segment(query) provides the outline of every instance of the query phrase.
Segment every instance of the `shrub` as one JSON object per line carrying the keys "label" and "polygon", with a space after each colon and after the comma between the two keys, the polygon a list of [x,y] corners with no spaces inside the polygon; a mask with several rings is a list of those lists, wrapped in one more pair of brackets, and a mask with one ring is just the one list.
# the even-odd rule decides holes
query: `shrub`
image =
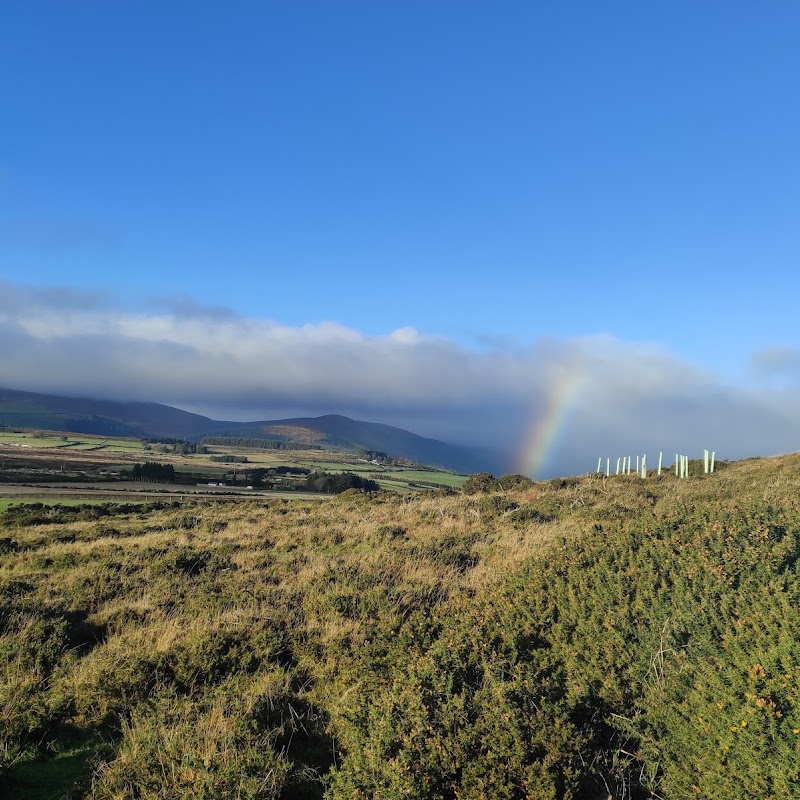
{"label": "shrub", "polygon": [[345,472],[332,474],[324,472],[312,472],[307,478],[302,487],[310,491],[332,494],[338,494],[353,489],[372,492],[379,491],[380,487],[376,481],[362,477],[353,473]]}
{"label": "shrub", "polygon": [[392,539],[407,538],[407,532],[405,528],[399,525],[390,524],[379,525],[376,531],[377,536],[382,539]]}
{"label": "shrub", "polygon": [[518,474],[506,474],[498,479],[498,483],[502,489],[506,491],[511,490],[522,490],[529,489],[535,486],[535,482],[530,478],[524,475]]}
{"label": "shrub", "polygon": [[518,503],[502,495],[489,495],[478,499],[478,507],[484,515],[495,516],[511,512],[518,508]]}
{"label": "shrub", "polygon": [[468,477],[462,487],[462,492],[468,495],[498,491],[502,488],[498,480],[490,473],[477,473]]}

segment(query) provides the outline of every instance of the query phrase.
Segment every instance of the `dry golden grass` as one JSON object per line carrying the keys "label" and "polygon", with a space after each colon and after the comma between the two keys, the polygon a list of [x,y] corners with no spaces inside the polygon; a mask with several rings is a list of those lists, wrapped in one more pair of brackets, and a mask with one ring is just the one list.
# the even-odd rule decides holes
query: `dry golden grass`
{"label": "dry golden grass", "polygon": [[[2,535],[14,543],[0,559],[0,580],[8,611],[0,643],[7,657],[0,691],[7,763],[36,749],[34,739],[67,724],[83,731],[101,731],[115,743],[115,753],[97,772],[90,797],[157,797],[170,786],[168,795],[245,796],[275,796],[311,764],[292,750],[294,713],[304,726],[331,732],[343,728],[354,698],[370,694],[388,678],[384,666],[407,619],[416,614],[434,617],[475,598],[484,598],[527,565],[608,525],[624,531],[631,521],[706,504],[735,510],[745,499],[795,509],[800,497],[800,459],[795,455],[723,466],[716,474],[679,481],[669,474],[657,479],[583,477],[484,495],[423,494],[366,496],[351,492],[325,503],[284,501],[201,504],[82,521],[66,519],[49,525],[7,526]],[[151,789],[143,788],[153,769],[163,776]],[[260,730],[254,740],[241,725]]]}

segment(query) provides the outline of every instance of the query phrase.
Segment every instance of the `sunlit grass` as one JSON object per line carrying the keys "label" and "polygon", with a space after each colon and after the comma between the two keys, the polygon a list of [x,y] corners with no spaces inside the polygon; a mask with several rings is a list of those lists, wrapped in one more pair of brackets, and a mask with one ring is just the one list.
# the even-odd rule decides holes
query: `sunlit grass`
{"label": "sunlit grass", "polygon": [[[77,776],[85,781],[87,797],[323,797],[481,797],[665,796],[702,796],[719,799],[790,795],[800,767],[800,633],[797,612],[800,523],[800,458],[786,457],[737,463],[713,475],[688,480],[585,477],[475,494],[349,492],[321,503],[299,498],[131,507],[66,505],[28,518],[14,507],[0,518],[0,588],[1,598],[0,777],[19,797],[31,790],[26,775],[53,776],[53,792],[65,792]],[[70,743],[103,740],[108,749],[96,752]]]}

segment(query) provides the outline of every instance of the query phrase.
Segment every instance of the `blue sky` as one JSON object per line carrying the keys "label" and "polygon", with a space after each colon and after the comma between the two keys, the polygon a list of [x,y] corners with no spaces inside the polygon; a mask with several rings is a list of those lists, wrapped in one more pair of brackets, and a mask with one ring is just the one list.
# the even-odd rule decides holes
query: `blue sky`
{"label": "blue sky", "polygon": [[[764,403],[797,386],[799,341],[796,320],[800,242],[800,108],[798,102],[800,6],[792,2],[533,3],[427,2],[47,2],[8,0],[0,14],[0,87],[4,110],[0,138],[0,278],[6,281],[6,307],[13,292],[75,312],[63,329],[84,337],[75,309],[131,319],[206,319],[206,337],[216,336],[213,320],[229,314],[296,338],[305,327],[334,323],[372,351],[399,329],[411,328],[436,350],[481,364],[523,359],[545,381],[538,358],[544,342],[604,359],[608,340],[628,355],[644,347],[728,393],[755,392]],[[232,416],[315,404],[296,386],[276,399],[218,397],[197,409]],[[335,409],[414,424],[379,397],[368,407],[340,399]],[[422,431],[467,438],[446,423],[458,416],[451,406],[431,406]],[[24,330],[42,354],[44,334],[18,316],[6,320],[8,341]],[[7,371],[7,382],[26,389],[39,369]],[[152,380],[153,399],[187,402]],[[99,374],[86,390],[111,392]],[[80,390],[54,377],[50,389]],[[340,358],[361,363],[363,356],[342,349]],[[435,378],[419,375],[421,395]],[[484,395],[473,406],[487,419]]]}

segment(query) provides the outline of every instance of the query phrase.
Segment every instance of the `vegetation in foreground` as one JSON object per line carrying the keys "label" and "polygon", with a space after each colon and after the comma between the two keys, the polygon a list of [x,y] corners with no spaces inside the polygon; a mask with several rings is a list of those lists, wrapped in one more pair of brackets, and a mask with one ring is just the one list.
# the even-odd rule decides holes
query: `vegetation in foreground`
{"label": "vegetation in foreground", "polygon": [[321,505],[298,501],[117,508],[114,514],[62,509],[58,517],[26,515],[16,507],[0,516],[0,778],[9,797],[45,798],[69,792],[76,798],[523,798],[762,798],[793,796],[800,776],[800,578],[800,456],[737,463],[715,474],[688,480],[588,477],[548,482],[472,480],[461,495],[346,492]]}

